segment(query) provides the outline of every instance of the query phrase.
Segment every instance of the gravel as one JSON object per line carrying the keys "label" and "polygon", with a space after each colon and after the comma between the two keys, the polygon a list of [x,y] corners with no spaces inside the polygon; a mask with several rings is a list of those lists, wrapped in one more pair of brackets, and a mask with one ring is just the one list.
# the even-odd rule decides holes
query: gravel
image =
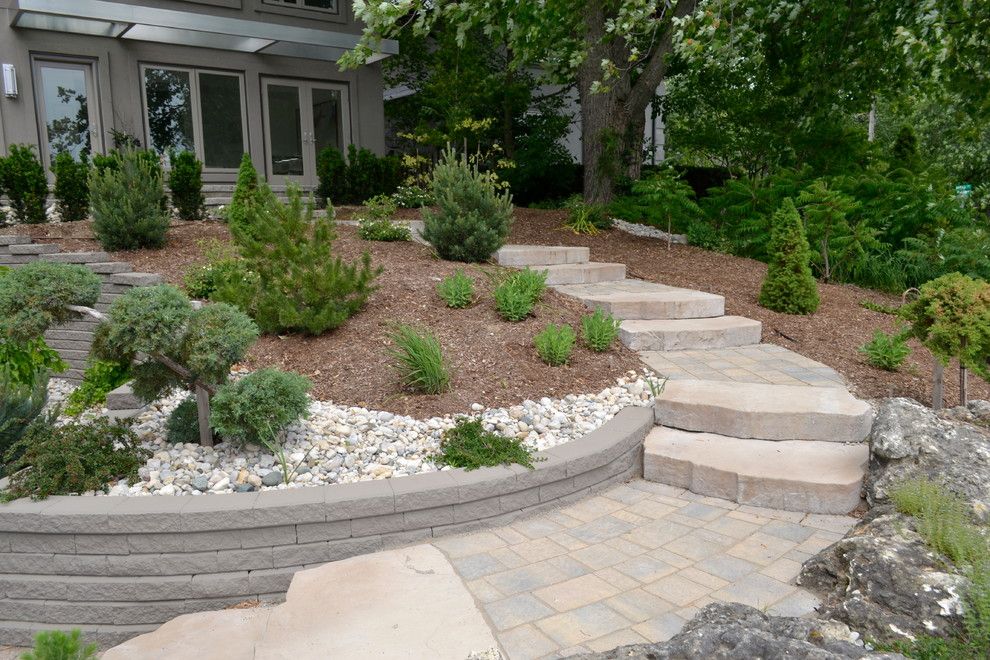
{"label": "gravel", "polygon": [[627,233],[637,236],[661,239],[666,241],[669,236],[672,243],[685,245],[689,243],[686,235],[680,234],[669,234],[662,230],[648,225],[633,223],[623,220],[617,218],[613,218],[613,228],[618,229]]}
{"label": "gravel", "polygon": [[[121,482],[109,487],[108,496],[168,496],[212,494],[303,487],[397,477],[445,469],[434,462],[443,433],[464,416],[448,416],[420,419],[358,407],[339,406],[327,401],[311,401],[309,418],[289,426],[283,454],[290,477],[289,483],[284,483],[282,460],[265,447],[228,445],[222,442],[211,448],[195,444],[169,444],[165,437],[165,424],[172,409],[188,395],[179,391],[151,405],[131,420],[132,428],[152,455],[139,470],[139,480],[134,483]],[[473,416],[480,417],[487,430],[519,439],[531,450],[540,451],[574,440],[600,427],[626,405],[653,406],[650,382],[657,382],[653,374],[629,372],[614,385],[596,394],[568,395],[559,399],[528,400],[507,408],[486,408],[478,404],[471,406]]]}

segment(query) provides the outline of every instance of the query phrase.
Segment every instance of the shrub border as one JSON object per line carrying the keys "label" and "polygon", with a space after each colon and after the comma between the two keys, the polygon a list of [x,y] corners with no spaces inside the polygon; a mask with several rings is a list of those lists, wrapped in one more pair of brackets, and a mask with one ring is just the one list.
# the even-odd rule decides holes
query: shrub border
{"label": "shrub border", "polygon": [[81,628],[87,639],[107,647],[147,631],[176,616],[253,599],[276,600],[283,596],[295,571],[339,559],[480,528],[507,524],[519,517],[575,501],[615,483],[642,476],[643,440],[654,424],[653,408],[628,406],[600,428],[578,439],[536,454],[541,459],[533,470],[516,465],[467,470],[460,469],[350,484],[219,495],[150,497],[55,497],[42,501],[20,500],[0,505],[0,644],[29,645],[35,631],[53,628]]}

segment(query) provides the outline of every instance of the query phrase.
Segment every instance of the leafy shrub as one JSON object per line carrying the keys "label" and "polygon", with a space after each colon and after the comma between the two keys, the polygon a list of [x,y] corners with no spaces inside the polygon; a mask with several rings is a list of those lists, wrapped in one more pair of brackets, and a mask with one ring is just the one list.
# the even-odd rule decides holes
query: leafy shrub
{"label": "leafy shrub", "polygon": [[205,215],[205,198],[202,191],[202,162],[197,159],[194,153],[186,151],[171,154],[171,169],[168,176],[168,186],[171,191],[172,201],[181,220],[202,220]]}
{"label": "leafy shrub", "polygon": [[568,216],[565,226],[576,234],[596,235],[600,229],[605,229],[611,227],[611,219],[607,216],[607,211],[604,207],[585,203],[580,196],[576,195],[568,199],[566,205]]}
{"label": "leafy shrub", "polygon": [[453,274],[446,277],[437,285],[437,293],[444,301],[448,307],[456,309],[464,308],[470,305],[474,299],[474,283],[472,279],[461,271],[459,270]]}
{"label": "leafy shrub", "polygon": [[16,219],[21,222],[34,224],[45,222],[45,207],[48,190],[48,184],[43,166],[35,154],[32,146],[12,144],[9,148],[8,156],[2,159],[0,170],[2,177],[2,188],[8,196]]}
{"label": "leafy shrub", "polygon": [[434,199],[430,191],[418,186],[399,186],[391,196],[399,208],[419,208],[433,204]]}
{"label": "leafy shrub", "polygon": [[703,249],[708,250],[727,253],[731,251],[731,244],[725,236],[705,220],[697,220],[689,224],[686,231],[686,236],[689,244]]}
{"label": "leafy shrub", "polygon": [[8,489],[3,495],[10,500],[28,496],[34,499],[44,499],[51,495],[78,494],[93,490],[105,490],[109,481],[117,479],[136,479],[138,469],[151,453],[139,446],[136,437],[126,426],[111,422],[105,418],[99,418],[89,423],[72,422],[60,425],[55,425],[56,411],[35,420],[27,429],[22,438],[9,449],[4,458],[10,478]]}
{"label": "leafy shrub", "polygon": [[212,399],[211,424],[224,438],[235,442],[267,444],[277,442],[288,425],[307,415],[309,403],[307,393],[311,386],[310,380],[296,373],[280,371],[275,369],[261,369],[221,388]]}
{"label": "leafy shrub", "polygon": [[436,460],[439,464],[471,470],[487,466],[518,464],[533,469],[533,458],[531,450],[518,439],[505,437],[485,430],[480,419],[462,419],[452,428],[444,432],[440,446],[440,453]]}
{"label": "leafy shrub", "polygon": [[129,365],[115,362],[99,360],[92,360],[84,372],[82,383],[68,396],[64,410],[66,414],[77,415],[89,408],[105,403],[108,393],[130,380],[130,370]]}
{"label": "leafy shrub", "polygon": [[566,324],[558,326],[550,323],[539,333],[534,338],[534,344],[540,358],[550,366],[559,366],[567,363],[573,349],[576,337],[572,328]]}
{"label": "leafy shrub", "polygon": [[[613,205],[613,212],[618,211],[616,215],[632,222],[638,221],[655,226],[669,233],[684,233],[703,216],[703,212],[696,202],[694,192],[673,168],[665,167],[635,183],[632,187],[630,198]],[[629,213],[633,217],[624,217]]]}
{"label": "leafy shrub", "polygon": [[198,444],[200,439],[197,401],[192,397],[188,397],[179,403],[171,412],[166,423],[167,441],[171,444],[185,444],[189,443]]}
{"label": "leafy shrub", "polygon": [[36,635],[33,649],[20,656],[20,660],[96,660],[98,648],[96,644],[84,644],[80,630],[76,629],[67,634],[61,631],[48,631],[40,632]]}
{"label": "leafy shrub", "polygon": [[27,428],[41,413],[47,401],[47,387],[49,380],[47,372],[43,371],[35,375],[33,383],[16,383],[8,379],[0,378],[0,457],[4,456],[21,438]]}
{"label": "leafy shrub", "polygon": [[97,168],[91,172],[89,181],[94,235],[105,250],[128,250],[146,248],[159,248],[164,246],[170,217],[164,207],[167,203],[160,168],[149,165],[148,159],[135,150],[127,150],[121,153],[118,169],[108,168],[101,170]]}
{"label": "leafy shrub", "polygon": [[877,329],[870,341],[863,345],[859,349],[867,358],[868,363],[875,367],[889,371],[896,371],[903,363],[911,351],[906,342],[906,333],[887,334]]}
{"label": "leafy shrub", "polygon": [[63,361],[57,351],[49,347],[41,336],[30,340],[21,342],[6,340],[0,340],[0,382],[8,382],[15,385],[30,385],[35,382],[39,374],[45,374],[49,372],[62,372],[67,368],[67,364]]}
{"label": "leafy shrub", "polygon": [[428,331],[422,331],[408,325],[399,324],[389,336],[394,346],[387,352],[403,383],[412,390],[428,394],[440,394],[449,387],[450,377],[440,344],[436,337]]}
{"label": "leafy shrub", "polygon": [[203,300],[211,299],[215,292],[227,286],[239,287],[242,281],[251,280],[252,275],[238,255],[235,246],[214,239],[201,244],[207,263],[189,269],[184,276],[184,289],[191,298]]}
{"label": "leafy shrub", "polygon": [[788,198],[774,215],[772,237],[769,245],[770,261],[759,297],[759,305],[775,311],[790,314],[810,314],[817,310],[819,303],[817,285],[809,265],[809,247],[801,219],[792,201]]}
{"label": "leafy shrub", "polygon": [[317,155],[317,175],[319,179],[317,195],[335,204],[358,204],[369,197],[379,195],[391,195],[397,189],[402,177],[401,164],[398,158],[391,156],[379,157],[369,150],[363,148],[359,149],[353,144],[348,147],[347,159],[338,149],[328,146]]}
{"label": "leafy shrub", "polygon": [[89,186],[88,182],[90,166],[84,155],[78,162],[69,152],[61,152],[55,156],[52,168],[55,176],[54,193],[59,213],[63,222],[68,222],[85,220],[89,213]]}
{"label": "leafy shrub", "polygon": [[598,309],[592,314],[584,316],[581,321],[583,338],[586,345],[593,351],[602,352],[608,350],[619,334],[620,322],[610,314]]}
{"label": "leafy shrub", "polygon": [[491,175],[480,172],[477,167],[448,149],[434,169],[432,175],[432,190],[438,210],[423,209],[424,224],[423,238],[432,245],[442,259],[469,262],[484,262],[505,243],[512,222],[512,202],[509,193],[499,192]]}
{"label": "leafy shrub", "polygon": [[365,253],[359,262],[347,263],[332,254],[332,243],[335,237],[333,223],[329,217],[314,218],[312,205],[303,205],[299,188],[289,187],[289,204],[274,203],[268,206],[249,209],[243,226],[232,224],[231,228],[247,269],[256,279],[241,282],[236,286],[225,286],[214,294],[214,299],[232,303],[250,314],[264,332],[298,332],[317,335],[336,328],[362,309],[375,288],[374,282],[382,269],[372,267],[369,253]]}
{"label": "leafy shrub", "polygon": [[391,220],[397,211],[398,206],[391,196],[380,194],[372,197],[364,201],[365,208],[362,216],[372,220]]}
{"label": "leafy shrub", "polygon": [[358,232],[360,237],[365,240],[389,242],[397,242],[410,241],[412,237],[411,231],[408,225],[397,223],[387,219],[376,220],[370,219],[363,219],[359,221],[359,227]]}
{"label": "leafy shrub", "polygon": [[962,364],[984,379],[990,379],[990,283],[955,273],[940,277],[922,286],[917,298],[901,308],[901,316],[911,324],[911,334],[917,338],[944,364],[956,357]]}
{"label": "leafy shrub", "polygon": [[263,214],[268,207],[276,203],[276,199],[270,188],[263,181],[259,181],[259,176],[248,153],[244,153],[239,166],[236,185],[230,204],[227,208],[225,213],[226,221],[230,225],[232,233],[236,231],[245,232],[249,231],[247,226],[253,218]]}
{"label": "leafy shrub", "polygon": [[535,271],[527,268],[512,273],[496,286],[494,293],[496,308],[500,316],[509,321],[517,322],[522,320],[528,316],[542,295],[546,287],[546,271]]}
{"label": "leafy shrub", "polygon": [[39,338],[50,326],[62,324],[72,318],[72,313],[65,308],[69,305],[94,306],[100,294],[102,284],[100,278],[84,266],[43,261],[35,261],[17,268],[0,278],[0,338],[22,343]]}

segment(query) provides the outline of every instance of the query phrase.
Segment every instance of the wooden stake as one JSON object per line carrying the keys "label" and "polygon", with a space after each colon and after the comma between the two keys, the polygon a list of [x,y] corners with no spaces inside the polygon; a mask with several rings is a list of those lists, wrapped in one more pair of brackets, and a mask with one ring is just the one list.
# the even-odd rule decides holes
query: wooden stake
{"label": "wooden stake", "polygon": [[214,446],[214,440],[209,420],[210,416],[210,401],[209,394],[205,388],[198,385],[196,387],[196,394],[200,440],[201,445],[208,447]]}
{"label": "wooden stake", "polygon": [[941,362],[935,358],[933,394],[933,407],[936,411],[942,409],[944,401],[944,368]]}
{"label": "wooden stake", "polygon": [[962,406],[966,406],[968,402],[968,370],[964,367],[960,365],[959,376],[960,404]]}

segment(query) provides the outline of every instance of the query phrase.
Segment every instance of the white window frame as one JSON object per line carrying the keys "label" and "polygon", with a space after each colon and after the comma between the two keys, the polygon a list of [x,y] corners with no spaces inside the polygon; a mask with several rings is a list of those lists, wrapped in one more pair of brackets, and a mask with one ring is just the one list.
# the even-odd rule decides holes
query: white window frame
{"label": "white window frame", "polygon": [[[238,168],[211,167],[206,164],[203,137],[204,128],[202,122],[199,74],[210,74],[236,77],[239,82],[242,137],[242,153],[249,153],[245,77],[244,72],[225,70],[152,63],[141,63],[140,68],[140,81],[145,143],[149,149],[155,149],[151,139],[146,82],[146,70],[155,69],[183,72],[189,75],[194,149],[195,157],[203,163],[203,171],[209,173],[226,173],[237,172]],[[166,164],[168,164],[168,154],[163,154]]]}
{"label": "white window frame", "polygon": [[38,155],[47,172],[51,172],[53,164],[49,152],[50,148],[46,126],[47,112],[43,95],[42,68],[48,66],[83,70],[87,89],[87,101],[89,118],[90,146],[90,156],[104,153],[104,145],[98,81],[97,60],[90,58],[59,55],[31,54],[31,71],[34,90],[35,113],[39,134],[39,142]]}
{"label": "white window frame", "polygon": [[305,0],[298,0],[295,2],[289,2],[285,0],[262,0],[262,4],[299,10],[317,12],[325,14],[336,15],[340,15],[340,6],[341,0],[335,0],[335,5],[332,9],[317,7],[313,7],[305,5]]}

